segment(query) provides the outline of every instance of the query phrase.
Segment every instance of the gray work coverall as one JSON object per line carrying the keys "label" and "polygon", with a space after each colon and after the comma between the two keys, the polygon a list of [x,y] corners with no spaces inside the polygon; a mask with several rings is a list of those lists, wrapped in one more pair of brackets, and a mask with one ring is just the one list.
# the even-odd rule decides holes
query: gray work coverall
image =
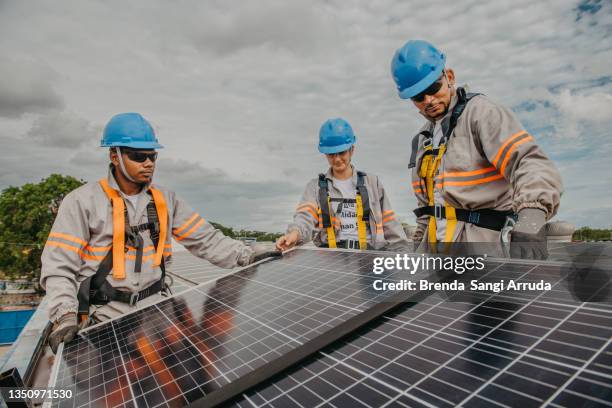
{"label": "gray work coverall", "polygon": [[[375,249],[403,249],[408,248],[408,241],[402,226],[397,219],[381,182],[377,176],[367,173],[365,177],[365,185],[369,196],[370,214],[369,231],[371,235],[368,245]],[[327,230],[323,228],[319,200],[319,178],[314,178],[307,185],[294,215],[293,222],[287,227],[287,233],[297,229],[301,238],[300,244],[307,243],[312,239],[317,246],[327,246]],[[334,185],[330,168],[326,173],[330,198],[342,198],[342,194]],[[353,184],[357,183],[357,171],[353,167]]]}
{"label": "gray work coverall", "polygon": [[[63,200],[42,255],[41,285],[45,288],[49,299],[49,319],[53,322],[66,313],[77,313],[78,306],[77,293],[81,282],[96,272],[101,261],[111,248],[113,240],[113,216],[111,203],[98,181],[80,187],[68,194]],[[240,242],[225,236],[206,221],[173,192],[162,187],[154,185],[163,194],[168,210],[168,224],[166,242],[158,244],[163,245],[167,269],[171,262],[171,237],[183,245],[194,255],[205,259],[216,265],[227,268],[248,264],[253,250]],[[107,279],[115,288],[136,294],[161,279],[161,267],[152,265],[155,251],[149,230],[140,233],[144,240],[144,247],[141,273],[134,273],[135,249],[128,247],[125,259],[125,279],[114,279],[112,270]],[[104,320],[116,317],[132,310],[136,307],[152,303],[160,299],[160,293],[141,300],[135,307],[115,300],[101,306],[91,306],[90,313],[95,313],[96,320]],[[125,199],[130,226],[136,226],[148,222],[146,207],[152,198],[147,185],[140,193],[138,208],[133,208],[129,200]],[[124,197],[113,176],[109,170],[108,183]]]}
{"label": "gray work coverall", "polygon": [[[469,101],[447,143],[447,148],[435,177],[435,183],[446,205],[456,208],[473,210],[490,209],[503,211],[512,210],[517,213],[524,208],[535,208],[544,211],[548,220],[557,213],[563,189],[561,177],[552,161],[546,156],[533,137],[527,133],[513,112],[483,95],[476,95]],[[452,242],[500,242],[500,232],[479,227],[473,224],[457,221]],[[425,151],[425,136],[421,135],[418,142],[416,166],[412,171],[412,186],[420,207],[429,205],[425,179],[420,177],[419,172]],[[412,238],[416,241],[427,242],[429,215],[417,218],[417,228]],[[442,128],[447,129],[452,110],[457,101],[457,96],[453,96],[447,115],[442,120]],[[429,130],[433,135],[434,122],[427,122],[420,131]]]}

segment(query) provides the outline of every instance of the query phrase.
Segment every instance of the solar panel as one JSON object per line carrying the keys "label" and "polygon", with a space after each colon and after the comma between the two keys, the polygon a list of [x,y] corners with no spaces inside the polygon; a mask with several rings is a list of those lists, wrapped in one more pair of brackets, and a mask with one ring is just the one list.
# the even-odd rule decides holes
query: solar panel
{"label": "solar panel", "polygon": [[113,406],[180,406],[200,399],[206,405],[221,402],[298,361],[391,308],[400,299],[406,299],[410,294],[378,293],[372,290],[372,253],[361,253],[297,250],[286,255],[282,262],[270,262],[247,268],[209,284],[203,284],[157,304],[81,332],[77,340],[66,345],[59,359],[55,387],[75,389],[74,406],[108,405]]}
{"label": "solar panel", "polygon": [[350,337],[325,349],[301,365],[263,384],[246,394],[235,405],[242,407],[260,406],[295,407],[325,406],[352,407],[403,406],[407,407],[482,406],[612,406],[612,313],[608,296],[606,303],[580,302],[567,287],[567,272],[562,266],[549,263],[539,265],[532,262],[497,264],[490,262],[489,272],[479,280],[513,279],[522,282],[543,280],[552,284],[551,291],[513,292],[473,292],[469,294],[453,292],[438,292],[416,304],[408,304],[394,314],[388,314],[355,333]]}
{"label": "solar panel", "polygon": [[[562,264],[529,262],[491,262],[479,281],[515,280],[521,282],[547,281],[553,286],[550,291],[512,292],[421,292],[422,296],[315,354],[300,365],[266,381],[233,402],[237,406],[416,406],[539,406],[545,403],[555,406],[609,406],[612,399],[612,308],[609,301],[603,303],[583,302],[567,280],[568,270]],[[390,299],[372,290],[372,258],[381,253],[301,249],[280,260],[247,269],[189,291],[141,311],[89,330],[76,342],[67,345],[58,374],[57,387],[76,386],[80,392],[70,406],[92,405],[141,406],[181,406],[190,401],[207,401],[206,397],[251,377],[252,383],[264,380],[292,357],[301,358],[326,344],[312,345],[317,339],[330,338],[330,332]],[[609,289],[609,280],[587,292],[591,294]],[[311,344],[307,353],[296,356],[294,351]],[[276,370],[262,371],[262,367],[277,365]],[[186,257],[184,267],[191,268]]]}
{"label": "solar panel", "polygon": [[190,253],[186,251],[179,251],[173,253],[171,266],[168,270],[168,274],[174,277],[178,277],[175,282],[185,282],[193,286],[213,280],[229,274],[236,270],[222,268],[214,265],[208,261],[195,257]]}

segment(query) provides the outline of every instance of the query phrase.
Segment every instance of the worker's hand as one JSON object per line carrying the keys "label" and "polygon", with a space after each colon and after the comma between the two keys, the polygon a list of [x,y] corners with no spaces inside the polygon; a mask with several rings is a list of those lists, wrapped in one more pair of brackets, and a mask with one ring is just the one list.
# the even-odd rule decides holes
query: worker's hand
{"label": "worker's hand", "polygon": [[544,211],[532,208],[525,208],[519,212],[517,221],[511,233],[510,246],[510,258],[533,259],[547,259],[548,257],[546,234],[545,224],[546,218]]}
{"label": "worker's hand", "polygon": [[280,251],[284,251],[288,250],[292,248],[296,245],[300,238],[300,234],[297,230],[293,230],[277,239],[276,244],[276,249]]}
{"label": "worker's hand", "polygon": [[249,263],[250,264],[254,263],[266,258],[271,257],[278,257],[282,256],[282,252],[278,250],[273,249],[268,246],[259,244],[256,244],[251,247],[253,249],[253,253],[251,256]]}
{"label": "worker's hand", "polygon": [[74,337],[78,331],[77,317],[75,313],[67,313],[59,318],[53,325],[51,333],[49,337],[49,344],[53,352],[56,354],[59,344],[63,342],[67,343],[73,340]]}

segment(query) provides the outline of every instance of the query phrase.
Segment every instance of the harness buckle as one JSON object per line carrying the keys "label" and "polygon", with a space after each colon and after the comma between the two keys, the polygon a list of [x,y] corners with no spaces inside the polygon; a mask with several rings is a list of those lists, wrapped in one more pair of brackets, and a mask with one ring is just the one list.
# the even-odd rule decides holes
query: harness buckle
{"label": "harness buckle", "polygon": [[442,211],[443,207],[442,205],[437,203],[438,204],[434,204],[434,217],[437,219],[442,219]]}
{"label": "harness buckle", "polygon": [[137,292],[133,292],[130,294],[129,305],[131,306],[135,306],[139,299],[139,293]]}

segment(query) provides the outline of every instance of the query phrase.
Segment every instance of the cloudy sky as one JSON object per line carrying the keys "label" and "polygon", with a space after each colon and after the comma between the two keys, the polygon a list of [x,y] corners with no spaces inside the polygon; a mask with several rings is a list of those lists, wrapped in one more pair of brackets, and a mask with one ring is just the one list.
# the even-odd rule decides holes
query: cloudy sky
{"label": "cloudy sky", "polygon": [[206,218],[235,227],[283,231],[307,181],[326,168],[325,158],[315,150],[319,126],[327,118],[340,116],[350,121],[359,139],[354,163],[360,168],[381,176],[396,211],[409,223],[416,203],[409,186],[408,164],[411,139],[422,122],[411,103],[398,99],[389,71],[391,55],[408,39],[428,39],[447,53],[448,66],[455,69],[458,81],[511,107],[561,170],[566,188],[558,218],[580,225],[612,227],[612,2],[603,0],[499,1],[281,1],[17,1],[0,0],[0,189],[38,180],[56,172],[94,181],[105,175],[108,152],[98,147],[103,126],[114,113],[138,111],[153,123],[164,148],[155,179],[185,197]]}

